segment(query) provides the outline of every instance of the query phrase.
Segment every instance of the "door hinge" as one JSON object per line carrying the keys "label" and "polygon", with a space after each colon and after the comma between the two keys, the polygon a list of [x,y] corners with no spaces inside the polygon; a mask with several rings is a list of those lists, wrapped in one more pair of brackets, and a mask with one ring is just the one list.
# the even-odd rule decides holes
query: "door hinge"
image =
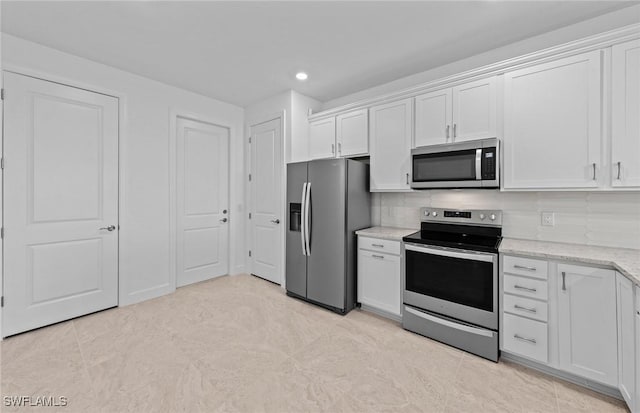
{"label": "door hinge", "polygon": [[252,253],[250,249],[249,251],[249,257],[253,256],[252,255]]}
{"label": "door hinge", "polygon": [[1,297],[0,298],[0,307],[4,307],[4,296],[3,296]]}
{"label": "door hinge", "polygon": [[249,219],[253,218],[252,217],[252,213],[247,214],[249,215]]}
{"label": "door hinge", "polygon": [[4,157],[0,158],[0,169],[4,169],[4,158],[2,158]]}
{"label": "door hinge", "polygon": [[4,100],[5,96],[5,91],[3,87],[1,90],[0,88],[0,100]]}
{"label": "door hinge", "polygon": [[4,228],[2,228],[4,227],[0,228],[0,239],[4,239]]}
{"label": "door hinge", "polygon": [[248,140],[249,144],[253,143],[252,142],[252,138],[250,136]]}
{"label": "door hinge", "polygon": [[250,173],[248,177],[249,181],[253,180],[252,179],[252,175]]}

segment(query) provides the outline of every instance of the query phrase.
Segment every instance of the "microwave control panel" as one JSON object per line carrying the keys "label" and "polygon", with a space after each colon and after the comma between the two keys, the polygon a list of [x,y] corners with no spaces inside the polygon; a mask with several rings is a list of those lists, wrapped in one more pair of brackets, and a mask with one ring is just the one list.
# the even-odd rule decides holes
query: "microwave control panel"
{"label": "microwave control panel", "polygon": [[484,180],[496,180],[496,147],[491,147],[489,148],[485,148],[482,150],[481,177]]}

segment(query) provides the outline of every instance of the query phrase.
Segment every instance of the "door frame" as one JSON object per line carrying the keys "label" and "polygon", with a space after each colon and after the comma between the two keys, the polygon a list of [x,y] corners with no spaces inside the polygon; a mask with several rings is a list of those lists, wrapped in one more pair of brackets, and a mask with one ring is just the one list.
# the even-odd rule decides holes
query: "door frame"
{"label": "door frame", "polygon": [[[280,196],[281,205],[280,209],[281,221],[284,225],[280,226],[279,237],[279,245],[281,253],[279,258],[280,262],[280,266],[279,283],[281,288],[286,289],[284,273],[286,261],[285,238],[285,233],[287,220],[286,213],[286,167],[287,161],[285,149],[286,147],[285,142],[287,133],[286,124],[286,110],[274,112],[269,115],[257,117],[248,124],[245,141],[246,148],[245,155],[245,177],[247,184],[245,194],[247,201],[248,210],[245,216],[247,224],[246,228],[247,250],[253,250],[254,246],[254,241],[252,235],[252,223],[247,214],[254,212],[254,200],[252,196],[252,191],[253,181],[248,182],[248,175],[253,171],[252,158],[252,147],[249,141],[252,135],[252,128],[261,124],[275,120],[279,120],[281,129],[280,150],[283,162],[281,166],[281,186],[282,190]],[[249,257],[247,251],[247,273],[253,274],[253,257]]]}
{"label": "door frame", "polygon": [[227,157],[228,161],[227,168],[227,193],[229,217],[229,221],[227,237],[226,241],[229,247],[227,252],[228,276],[232,271],[232,257],[235,249],[231,243],[232,234],[236,227],[235,219],[231,205],[231,165],[232,163],[231,152],[232,139],[236,132],[234,126],[222,120],[209,115],[205,115],[172,105],[169,109],[169,192],[170,207],[169,211],[170,239],[170,243],[169,247],[170,253],[169,259],[170,263],[170,278],[169,283],[172,287],[172,291],[176,291],[177,285],[177,214],[178,210],[177,187],[177,122],[178,118],[199,122],[227,129],[228,133]]}
{"label": "door frame", "polygon": [[[126,141],[127,119],[126,115],[127,103],[127,95],[123,92],[88,83],[38,70],[11,64],[3,64],[0,70],[0,75],[4,79],[4,73],[8,72],[37,79],[112,97],[118,99],[118,137],[117,141],[118,167],[118,223],[117,240],[118,244],[117,251],[117,280],[118,286],[117,307],[124,305],[123,300],[126,294],[122,283],[120,270],[123,249],[123,239],[120,235],[120,226],[125,196],[123,188],[123,179],[126,175],[123,162],[124,150],[122,142]],[[4,295],[4,242],[0,238],[0,295]],[[0,221],[4,227],[4,171],[0,169]],[[2,101],[2,120],[0,133],[1,137],[0,157],[4,158],[4,101]],[[2,310],[0,307],[0,341],[2,341]],[[4,89],[4,80],[2,85]]]}

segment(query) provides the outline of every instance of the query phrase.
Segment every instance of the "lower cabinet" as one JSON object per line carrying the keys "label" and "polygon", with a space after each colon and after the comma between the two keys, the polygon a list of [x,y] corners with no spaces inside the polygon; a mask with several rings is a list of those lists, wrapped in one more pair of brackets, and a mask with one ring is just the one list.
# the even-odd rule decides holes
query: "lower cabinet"
{"label": "lower cabinet", "polygon": [[617,305],[618,321],[617,319],[618,338],[618,373],[619,389],[631,411],[636,411],[636,377],[635,320],[634,291],[632,282],[617,272],[616,277]]}
{"label": "lower cabinet", "polygon": [[[637,399],[640,394],[640,305],[640,287],[634,287],[630,280],[614,270],[514,256],[504,256],[502,261],[501,288],[501,351],[592,382],[618,389],[632,412],[639,412]],[[527,271],[528,276],[514,274],[513,268],[535,268]]]}
{"label": "lower cabinet", "polygon": [[357,288],[358,302],[372,310],[396,319],[401,318],[401,284],[401,266],[400,241],[378,240],[365,237],[359,237],[358,262],[358,273]]}
{"label": "lower cabinet", "polygon": [[616,286],[615,271],[574,265],[558,264],[557,278],[558,308],[559,364],[562,370],[614,387],[618,385],[616,298]]}

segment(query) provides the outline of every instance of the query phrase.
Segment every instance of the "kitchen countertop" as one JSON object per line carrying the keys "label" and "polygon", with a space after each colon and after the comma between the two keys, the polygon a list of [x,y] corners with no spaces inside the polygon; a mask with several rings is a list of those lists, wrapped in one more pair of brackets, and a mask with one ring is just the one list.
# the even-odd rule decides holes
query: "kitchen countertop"
{"label": "kitchen countertop", "polygon": [[635,284],[640,286],[640,250],[565,243],[530,240],[503,238],[499,249],[500,253],[516,254],[549,259],[555,259],[579,263],[600,265],[612,267],[628,278]]}
{"label": "kitchen countertop", "polygon": [[356,234],[369,237],[380,239],[385,239],[398,241],[402,241],[403,237],[418,231],[417,229],[398,228],[392,227],[387,227],[377,226],[356,231]]}

